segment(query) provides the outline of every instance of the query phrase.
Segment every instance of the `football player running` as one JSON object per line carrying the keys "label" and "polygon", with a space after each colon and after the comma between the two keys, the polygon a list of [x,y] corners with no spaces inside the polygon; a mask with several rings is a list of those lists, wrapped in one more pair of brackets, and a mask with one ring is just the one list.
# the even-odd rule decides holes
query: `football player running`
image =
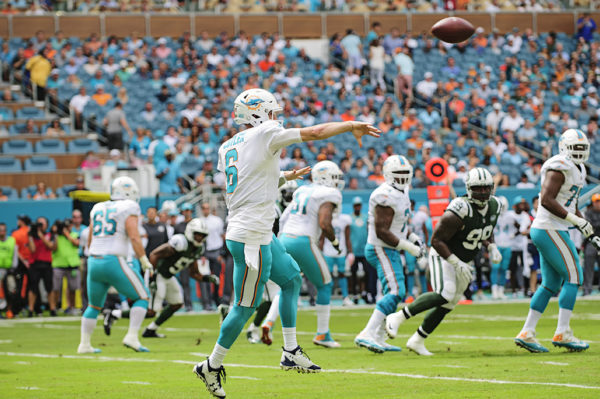
{"label": "football player running", "polygon": [[429,255],[430,280],[433,290],[418,297],[415,301],[398,312],[387,317],[386,328],[389,337],[395,338],[401,324],[408,319],[426,310],[431,309],[418,329],[409,339],[405,346],[420,355],[433,355],[425,348],[424,341],[435,329],[456,305],[473,278],[473,261],[483,245],[487,247],[492,263],[499,263],[502,257],[493,241],[493,231],[502,207],[497,198],[492,196],[494,185],[492,175],[485,168],[474,168],[468,172],[466,180],[467,195],[455,198],[448,206],[432,235],[432,246]]}
{"label": "football player running", "polygon": [[592,226],[582,216],[578,208],[579,193],[585,184],[586,172],[584,164],[589,157],[590,145],[584,132],[577,129],[568,129],[561,136],[559,143],[559,154],[547,160],[543,165],[541,172],[541,190],[538,210],[530,231],[531,239],[539,251],[542,276],[542,282],[531,300],[529,313],[521,331],[515,339],[515,344],[531,352],[548,352],[548,349],[541,345],[536,338],[536,326],[551,297],[559,293],[559,304],[558,323],[552,342],[554,346],[563,347],[571,351],[582,351],[589,348],[589,344],[574,337],[569,323],[576,299],[578,288],[584,278],[577,249],[569,236],[568,229],[573,225],[600,251],[600,238],[594,235]]}
{"label": "football player running", "polygon": [[366,326],[355,339],[355,344],[377,353],[382,353],[386,351],[400,351],[401,348],[385,343],[385,317],[396,311],[397,306],[402,300],[405,294],[404,270],[399,251],[405,251],[418,259],[424,257],[426,250],[418,235],[414,233],[409,233],[408,225],[410,213],[410,206],[409,191],[413,170],[409,162],[404,156],[393,155],[387,158],[383,166],[384,183],[374,190],[369,199],[368,226],[368,237],[364,252],[368,262],[376,268],[379,279],[382,285],[384,296],[378,302]]}
{"label": "football player running", "polygon": [[96,204],[91,211],[92,231],[88,239],[89,252],[87,282],[89,304],[82,317],[81,330],[81,340],[77,353],[97,353],[101,350],[91,347],[91,336],[95,327],[97,317],[104,304],[109,287],[113,286],[118,292],[134,301],[131,308],[129,329],[122,342],[127,347],[139,352],[148,352],[148,349],[140,344],[138,334],[147,310],[149,293],[138,270],[130,267],[127,263],[128,247],[130,242],[143,270],[151,269],[152,265],[145,253],[139,233],[138,220],[142,214],[139,205],[139,190],[134,180],[126,176],[115,178],[111,185],[110,200]]}
{"label": "football player running", "polygon": [[330,161],[322,161],[313,166],[311,175],[313,184],[303,186],[295,191],[292,202],[285,211],[283,217],[287,219],[283,227],[280,239],[287,251],[297,262],[305,276],[317,289],[316,309],[317,315],[317,331],[313,340],[314,344],[330,348],[337,348],[341,345],[333,339],[329,331],[330,305],[332,286],[332,277],[328,266],[318,245],[321,235],[331,242],[337,253],[341,254],[340,243],[335,234],[335,230],[332,224],[334,213],[340,211],[342,199],[342,195],[340,190],[343,186],[342,172],[336,164]]}
{"label": "football player running", "polygon": [[286,253],[284,247],[273,236],[272,229],[275,217],[274,206],[282,180],[292,180],[298,177],[298,173],[290,172],[285,176],[280,173],[279,160],[281,149],[292,144],[315,140],[321,140],[350,131],[361,146],[363,136],[368,135],[378,137],[379,130],[366,123],[352,122],[328,123],[305,128],[285,129],[277,119],[277,113],[283,110],[271,93],[261,89],[250,89],[241,93],[234,101],[234,121],[240,125],[249,126],[222,145],[219,150],[218,169],[226,174],[226,202],[229,213],[229,221],[226,234],[226,244],[234,259],[234,280],[235,302],[221,326],[218,340],[209,358],[195,366],[193,370],[204,382],[209,392],[214,396],[224,398],[225,394],[222,383],[225,373],[222,363],[229,349],[254,311],[258,299],[262,297],[265,282],[270,278],[281,287],[280,308],[284,346],[280,364],[282,368],[310,372],[320,371],[319,367],[310,361],[296,341],[296,321],[297,303],[302,279],[297,266]]}

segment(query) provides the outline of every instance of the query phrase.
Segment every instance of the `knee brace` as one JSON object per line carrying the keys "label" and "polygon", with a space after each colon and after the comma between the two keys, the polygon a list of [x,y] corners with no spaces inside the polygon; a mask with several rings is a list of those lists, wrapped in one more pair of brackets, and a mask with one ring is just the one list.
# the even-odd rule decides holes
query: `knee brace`
{"label": "knee brace", "polygon": [[331,282],[317,289],[317,294],[316,303],[320,305],[326,305],[330,304],[331,296],[331,294],[333,283]]}
{"label": "knee brace", "polygon": [[396,295],[390,294],[386,294],[381,300],[377,302],[376,307],[377,309],[386,315],[388,315],[395,312],[398,304],[401,302],[401,297]]}

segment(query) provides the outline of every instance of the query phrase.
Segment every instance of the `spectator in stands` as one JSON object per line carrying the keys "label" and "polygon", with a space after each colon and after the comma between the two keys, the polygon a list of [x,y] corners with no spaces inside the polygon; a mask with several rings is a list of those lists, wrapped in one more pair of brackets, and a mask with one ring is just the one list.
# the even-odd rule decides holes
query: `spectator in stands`
{"label": "spectator in stands", "polygon": [[157,115],[156,111],[154,111],[151,101],[147,101],[144,106],[144,110],[140,113],[141,118],[145,121],[148,122],[152,122],[156,119]]}
{"label": "spectator in stands", "polygon": [[80,167],[83,170],[91,170],[96,169],[100,167],[102,163],[101,162],[97,155],[93,152],[89,151],[85,153],[85,157]]}
{"label": "spectator in stands", "polygon": [[134,165],[140,165],[144,163],[148,160],[149,154],[148,152],[151,141],[151,132],[147,130],[142,127],[137,127],[135,136],[132,139],[129,148],[130,157]]}
{"label": "spectator in stands", "polygon": [[148,240],[145,249],[146,254],[148,254],[158,247],[164,243],[168,242],[168,235],[165,223],[159,221],[157,215],[157,209],[154,207],[148,207],[146,210],[146,221],[142,225],[146,232]]}
{"label": "spectator in stands", "polygon": [[502,120],[500,124],[500,131],[503,133],[510,132],[514,133],[524,124],[524,120],[517,110],[513,104],[509,105],[509,110],[508,114]]}
{"label": "spectator in stands", "polygon": [[43,182],[38,182],[36,186],[36,190],[33,195],[28,194],[28,197],[34,200],[56,199],[56,195],[54,194],[50,188],[47,188],[45,183]]}
{"label": "spectator in stands", "polygon": [[26,134],[37,134],[39,133],[37,127],[34,122],[33,119],[27,119],[25,124],[23,128],[19,133]]}
{"label": "spectator in stands", "polygon": [[434,131],[441,126],[441,117],[439,113],[433,106],[430,101],[428,102],[425,109],[420,112],[418,116],[419,121],[422,123],[425,129],[432,129],[433,133]]}
{"label": "spectator in stands", "polygon": [[106,166],[113,166],[117,168],[128,168],[129,164],[124,160],[123,160],[121,151],[117,149],[112,149],[109,153],[109,159],[103,164]]}
{"label": "spectator in stands", "polygon": [[512,142],[508,144],[507,149],[501,156],[501,162],[509,164],[516,166],[520,166],[524,161],[524,157],[520,153],[518,149],[515,144]]}
{"label": "spectator in stands", "polygon": [[390,33],[385,36],[383,42],[383,46],[387,55],[393,56],[396,52],[397,49],[403,46],[404,42],[400,36],[400,32],[398,28],[393,27],[390,32]]}
{"label": "spectator in stands", "polygon": [[66,133],[60,122],[59,118],[54,118],[56,119],[53,119],[49,127],[45,130],[45,135],[49,137],[55,137],[64,136],[67,134]]}
{"label": "spectator in stands", "polygon": [[374,40],[378,40],[383,36],[382,34],[381,23],[378,21],[374,21],[371,25],[371,30],[367,33],[366,38],[366,42],[370,43]]}
{"label": "spectator in stands", "polygon": [[517,130],[517,137],[519,144],[525,147],[530,149],[534,149],[537,139],[537,131],[533,125],[533,121],[530,119],[526,119],[525,123],[522,127]]}
{"label": "spectator in stands", "polygon": [[360,38],[356,34],[352,29],[347,29],[344,37],[340,43],[348,59],[348,64],[351,68],[356,69],[361,69],[363,65],[362,62],[362,46]]}
{"label": "spectator in stands", "polygon": [[112,99],[112,94],[105,92],[104,87],[103,85],[97,85],[96,88],[95,94],[92,95],[91,98],[93,100],[100,106],[103,107]]}
{"label": "spectator in stands", "polygon": [[181,173],[179,167],[179,165],[174,162],[174,154],[172,150],[169,149],[164,152],[165,159],[159,162],[156,167],[157,173],[156,177],[159,179],[159,192],[163,194],[175,194],[180,193],[183,182]]}
{"label": "spectator in stands", "polygon": [[394,58],[394,62],[398,68],[398,91],[397,95],[402,100],[404,94],[409,100],[412,100],[412,81],[414,69],[414,63],[410,55],[410,50],[407,46],[397,50],[397,54]]}
{"label": "spectator in stands", "polygon": [[[31,318],[34,312],[41,316],[41,309],[35,305],[39,296],[40,298],[39,286],[42,281],[47,294],[51,294],[53,287],[52,282],[53,278],[52,261],[52,252],[55,247],[55,239],[48,230],[48,222],[46,218],[42,216],[37,219],[36,224],[31,227],[34,229],[28,238],[28,247],[31,252],[30,265],[28,275],[29,280],[28,285],[28,314]],[[50,312],[50,316],[56,316],[56,302],[49,300]]]}
{"label": "spectator in stands", "polygon": [[424,79],[417,84],[415,88],[416,92],[424,99],[428,100],[432,98],[437,88],[437,83],[433,81],[433,73],[428,71],[424,75]]}
{"label": "spectator in stands", "polygon": [[594,20],[593,20],[588,12],[585,12],[582,17],[577,20],[577,38],[582,38],[588,43],[592,40],[594,31],[596,30],[596,24]]}
{"label": "spectator in stands", "polygon": [[53,281],[52,285],[53,289],[49,299],[51,308],[55,308],[58,301],[61,296],[63,279],[66,277],[67,281],[67,308],[64,313],[67,314],[76,314],[75,303],[75,292],[80,286],[80,281],[79,268],[81,264],[81,260],[79,254],[79,234],[72,231],[72,222],[69,218],[64,221],[58,221],[53,225],[52,230],[55,242],[52,254]]}
{"label": "spectator in stands", "polygon": [[378,185],[382,184],[385,180],[385,179],[382,173],[382,167],[380,164],[376,164],[374,167],[373,173],[368,177],[368,180],[373,182],[377,184]]}
{"label": "spectator in stands", "polygon": [[123,129],[125,129],[130,136],[133,136],[133,132],[128,125],[125,114],[122,108],[122,103],[117,102],[114,108],[107,113],[103,121],[103,124],[106,129],[106,137],[109,149],[114,149],[123,150],[124,146],[123,139]]}
{"label": "spectator in stands", "polygon": [[443,76],[448,78],[452,76],[452,77],[457,78],[461,73],[461,68],[456,65],[455,60],[453,57],[448,57],[447,61],[447,65],[441,68],[441,73]]}
{"label": "spectator in stands", "polygon": [[52,68],[50,60],[48,58],[48,50],[43,49],[35,56],[30,58],[26,63],[25,67],[30,73],[31,82],[36,85],[36,100],[41,101],[45,100],[46,90],[46,86],[47,80],[50,75]]}
{"label": "spectator in stands", "polygon": [[527,174],[523,173],[520,178],[519,182],[514,186],[517,188],[534,188],[535,186],[533,183],[528,180],[528,178]]}

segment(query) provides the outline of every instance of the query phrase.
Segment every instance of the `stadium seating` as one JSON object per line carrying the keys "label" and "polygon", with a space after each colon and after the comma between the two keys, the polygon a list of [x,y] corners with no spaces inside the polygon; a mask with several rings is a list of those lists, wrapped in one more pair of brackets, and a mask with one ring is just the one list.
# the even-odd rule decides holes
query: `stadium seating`
{"label": "stadium seating", "polygon": [[0,157],[0,173],[8,173],[21,172],[22,170],[21,161],[13,157]]}
{"label": "stadium seating", "polygon": [[16,118],[19,119],[44,119],[46,116],[44,111],[36,107],[25,107],[18,110],[17,110],[16,114]]}
{"label": "stadium seating", "polygon": [[18,199],[18,192],[14,188],[6,186],[0,186],[0,193],[3,195],[8,196],[6,197],[10,200]]}
{"label": "stadium seating", "polygon": [[35,145],[35,152],[41,154],[58,154],[65,153],[66,149],[65,142],[61,140],[57,139],[46,139],[38,141]]}
{"label": "stadium seating", "polygon": [[81,138],[80,139],[76,139],[69,142],[67,146],[69,153],[83,154],[89,151],[98,152],[98,142],[89,139]]}
{"label": "stadium seating", "polygon": [[33,153],[33,148],[31,142],[23,140],[10,140],[3,143],[2,148],[2,152],[5,154],[29,154]]}
{"label": "stadium seating", "polygon": [[56,165],[55,160],[46,156],[33,156],[33,157],[26,159],[24,165],[24,170],[27,172],[47,172],[56,170]]}

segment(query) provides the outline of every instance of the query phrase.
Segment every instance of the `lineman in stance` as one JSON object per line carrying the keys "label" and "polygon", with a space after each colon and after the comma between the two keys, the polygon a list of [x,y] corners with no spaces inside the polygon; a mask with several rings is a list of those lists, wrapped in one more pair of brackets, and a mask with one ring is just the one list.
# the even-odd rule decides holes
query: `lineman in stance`
{"label": "lineman in stance", "polygon": [[579,193],[585,184],[586,172],[584,164],[589,156],[590,146],[585,133],[577,129],[568,129],[561,136],[559,143],[559,154],[546,161],[541,170],[541,183],[540,204],[530,232],[531,238],[540,253],[540,262],[542,273],[542,282],[531,300],[529,313],[521,331],[515,339],[515,344],[531,352],[549,352],[537,339],[535,331],[538,322],[547,305],[550,298],[560,292],[558,322],[552,342],[554,346],[566,348],[570,351],[582,351],[589,348],[589,344],[574,337],[570,324],[571,315],[575,304],[578,288],[582,284],[583,275],[577,250],[567,231],[573,225],[600,251],[600,237],[594,235],[592,226],[582,216],[578,208]]}
{"label": "lineman in stance", "polygon": [[378,301],[371,317],[366,326],[355,339],[355,344],[377,353],[388,351],[400,351],[401,348],[385,343],[385,322],[386,316],[392,314],[405,295],[404,270],[399,252],[403,250],[418,258],[425,256],[425,249],[417,234],[413,233],[408,234],[408,224],[410,212],[410,201],[408,193],[412,177],[412,167],[404,156],[392,155],[386,159],[383,168],[385,183],[379,186],[371,195],[369,201],[368,226],[368,236],[365,253],[368,262],[376,267],[378,277],[382,285],[384,295],[382,299]]}
{"label": "lineman in stance", "polygon": [[361,145],[361,136],[368,135],[378,137],[379,130],[365,123],[354,122],[328,123],[306,128],[284,129],[277,119],[277,113],[283,110],[272,94],[262,89],[250,89],[241,93],[234,101],[234,121],[240,125],[249,126],[222,145],[219,150],[218,169],[226,174],[226,201],[229,212],[229,220],[226,236],[226,244],[234,259],[234,282],[235,300],[232,308],[223,322],[217,342],[209,358],[195,366],[193,370],[198,377],[202,379],[210,393],[215,397],[224,398],[225,394],[221,380],[225,375],[223,359],[257,306],[257,300],[262,297],[264,285],[269,277],[281,287],[280,308],[284,346],[280,364],[283,369],[295,369],[306,372],[318,372],[321,368],[310,361],[296,341],[296,320],[297,304],[301,283],[299,270],[286,254],[285,249],[273,236],[272,229],[275,217],[274,206],[282,180],[293,180],[299,176],[295,171],[283,177],[278,166],[281,149],[295,143],[324,139],[350,131]]}
{"label": "lineman in stance", "polygon": [[455,198],[449,205],[436,227],[432,237],[432,247],[429,254],[430,279],[433,291],[420,296],[410,305],[387,317],[386,328],[388,335],[392,338],[396,337],[400,325],[408,319],[428,309],[433,309],[426,315],[422,324],[407,342],[406,347],[420,355],[433,355],[425,348],[424,341],[435,329],[456,305],[472,279],[472,262],[483,244],[487,247],[492,263],[500,263],[501,255],[493,242],[493,230],[501,210],[500,202],[492,195],[494,184],[491,173],[482,167],[469,170],[466,181],[467,195]]}
{"label": "lineman in stance", "polygon": [[343,184],[342,173],[338,166],[330,161],[321,161],[314,166],[312,172],[312,184],[303,186],[295,191],[292,203],[285,211],[283,217],[288,219],[282,229],[281,241],[290,255],[297,261],[301,269],[309,281],[314,284],[317,289],[316,309],[317,315],[317,331],[313,340],[314,344],[330,348],[336,348],[341,345],[333,339],[329,331],[330,305],[332,286],[332,277],[328,266],[318,245],[321,235],[331,242],[337,253],[341,254],[340,244],[335,235],[335,231],[332,223],[334,212],[340,212],[342,198],[341,189]]}
{"label": "lineman in stance", "polygon": [[139,352],[149,352],[139,341],[138,334],[146,313],[149,293],[139,272],[128,265],[126,259],[130,242],[143,270],[151,269],[152,265],[145,254],[138,228],[138,219],[141,215],[139,204],[139,190],[134,180],[129,177],[123,176],[114,180],[111,185],[111,200],[96,204],[91,211],[92,232],[88,237],[89,251],[87,282],[89,304],[82,317],[81,332],[81,340],[77,353],[97,353],[101,350],[91,347],[91,336],[95,327],[97,317],[103,306],[110,286],[115,287],[118,292],[134,301],[131,308],[129,329],[123,341],[125,346]]}

